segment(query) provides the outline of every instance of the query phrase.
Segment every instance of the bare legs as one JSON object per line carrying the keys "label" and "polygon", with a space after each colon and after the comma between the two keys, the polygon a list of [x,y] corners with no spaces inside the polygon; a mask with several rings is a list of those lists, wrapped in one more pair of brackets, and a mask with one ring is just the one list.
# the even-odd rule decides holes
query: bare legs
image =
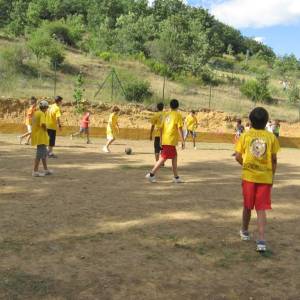
{"label": "bare legs", "polygon": [[[166,159],[162,157],[160,157],[156,163],[151,171],[151,174],[155,175],[160,168],[160,167],[164,165],[166,161]],[[177,160],[177,155],[176,157],[172,159],[172,168],[174,176],[174,177],[178,177]]]}
{"label": "bare legs", "polygon": [[[265,239],[265,235],[266,219],[266,211],[264,210],[257,210],[257,221],[258,235],[258,239],[262,241],[266,240]],[[248,231],[249,224],[251,219],[251,209],[245,208],[243,210],[242,226],[242,230],[244,231]]]}
{"label": "bare legs", "polygon": [[42,163],[45,171],[49,170],[48,169],[47,164],[47,160],[45,157],[44,159],[35,159],[34,164],[34,172],[38,172],[40,161],[41,160],[42,160]]}

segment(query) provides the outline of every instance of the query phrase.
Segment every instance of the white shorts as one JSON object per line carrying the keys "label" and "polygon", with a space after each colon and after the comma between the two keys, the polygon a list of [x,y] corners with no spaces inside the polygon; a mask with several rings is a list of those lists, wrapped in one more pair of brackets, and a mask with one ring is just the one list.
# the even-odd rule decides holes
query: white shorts
{"label": "white shorts", "polygon": [[28,133],[32,133],[32,125],[27,125],[27,131]]}
{"label": "white shorts", "polygon": [[107,140],[110,141],[115,139],[116,138],[112,135],[107,135]]}

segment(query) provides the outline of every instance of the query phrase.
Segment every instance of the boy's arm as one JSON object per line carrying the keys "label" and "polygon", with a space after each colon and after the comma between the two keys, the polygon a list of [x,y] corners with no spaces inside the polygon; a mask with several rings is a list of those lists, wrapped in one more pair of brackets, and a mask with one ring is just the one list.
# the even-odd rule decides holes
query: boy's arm
{"label": "boy's arm", "polygon": [[272,168],[273,176],[275,175],[277,167],[277,154],[272,154]]}
{"label": "boy's arm", "polygon": [[243,161],[242,154],[238,152],[235,152],[235,158],[238,163],[242,166],[243,165]]}
{"label": "boy's arm", "polygon": [[155,127],[154,125],[151,125],[150,134],[150,141],[152,141],[153,132]]}
{"label": "boy's arm", "polygon": [[178,131],[181,139],[182,145],[182,149],[184,149],[185,148],[185,144],[183,131],[182,127],[178,127]]}

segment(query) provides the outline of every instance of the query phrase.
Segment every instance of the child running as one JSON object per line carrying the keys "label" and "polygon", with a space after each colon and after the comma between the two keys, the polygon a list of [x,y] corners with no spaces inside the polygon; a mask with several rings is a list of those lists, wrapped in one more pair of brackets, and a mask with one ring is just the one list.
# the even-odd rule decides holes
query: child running
{"label": "child running", "polygon": [[154,167],[145,177],[152,183],[156,182],[155,175],[159,169],[165,162],[168,158],[172,160],[172,168],[174,176],[173,182],[178,183],[182,182],[178,175],[177,164],[177,154],[176,147],[178,143],[179,136],[182,142],[182,149],[184,149],[185,144],[184,140],[182,126],[183,128],[183,122],[181,114],[177,111],[179,107],[179,103],[177,99],[172,99],[170,105],[171,111],[166,113],[160,126],[161,134],[162,147],[161,156],[156,163]]}
{"label": "child running", "polygon": [[51,105],[50,106],[47,112],[46,117],[46,122],[47,130],[49,137],[48,157],[51,158],[57,158],[57,157],[53,152],[53,147],[54,149],[56,143],[56,139],[57,129],[62,130],[62,127],[60,119],[62,114],[61,113],[61,107],[63,99],[61,96],[56,96],[55,99],[55,103]]}
{"label": "child running", "polygon": [[[49,143],[49,137],[47,132],[46,123],[46,116],[45,114],[48,108],[48,101],[42,100],[39,105],[40,110],[36,111],[33,116],[32,121],[32,143],[31,141],[32,146],[37,146],[36,157],[34,163],[34,168],[32,174],[33,177],[42,177],[46,175],[51,175],[53,172],[47,168],[47,147]],[[39,172],[39,167],[40,161],[41,159],[44,168],[44,172]]]}
{"label": "child running", "polygon": [[21,145],[23,140],[25,137],[26,139],[25,146],[30,144],[31,135],[32,131],[32,118],[36,108],[37,99],[33,96],[32,96],[30,100],[30,107],[27,109],[26,114],[25,120],[25,124],[27,128],[27,133],[23,134],[22,136],[18,136],[19,142]]}
{"label": "child running", "polygon": [[110,115],[107,127],[107,142],[105,146],[102,148],[103,152],[108,153],[110,152],[110,145],[115,141],[116,137],[117,134],[119,133],[118,116],[120,110],[119,107],[115,106],[114,106]]}
{"label": "child running", "polygon": [[80,128],[78,132],[71,134],[71,139],[75,138],[74,137],[79,135],[80,137],[83,132],[86,136],[86,143],[89,144],[91,143],[89,135],[89,127],[90,119],[89,121],[90,115],[90,111],[86,110],[84,113],[80,122]]}
{"label": "child running", "polygon": [[242,167],[242,186],[244,202],[242,229],[240,231],[240,236],[242,240],[250,240],[250,235],[248,229],[251,217],[251,210],[255,208],[257,215],[258,239],[256,242],[256,250],[260,252],[266,251],[265,233],[266,219],[266,210],[271,209],[271,192],[277,165],[277,153],[280,148],[277,138],[271,133],[265,130],[266,125],[269,117],[268,113],[263,107],[257,107],[251,111],[249,117],[252,127],[249,131],[243,134],[238,141],[236,148],[235,158]]}
{"label": "child running", "polygon": [[198,126],[198,121],[196,117],[195,111],[193,110],[191,110],[191,111],[187,117],[186,116],[185,123],[186,128],[185,137],[185,142],[190,134],[192,136],[193,146],[195,150],[197,149],[196,146],[196,140],[195,142],[196,136],[196,130]]}
{"label": "child running", "polygon": [[154,148],[155,160],[158,161],[161,150],[161,143],[160,130],[159,126],[161,125],[163,119],[164,111],[163,113],[164,105],[163,103],[158,103],[157,106],[157,111],[153,116],[151,119],[150,139],[151,142],[153,138],[153,131],[154,133]]}

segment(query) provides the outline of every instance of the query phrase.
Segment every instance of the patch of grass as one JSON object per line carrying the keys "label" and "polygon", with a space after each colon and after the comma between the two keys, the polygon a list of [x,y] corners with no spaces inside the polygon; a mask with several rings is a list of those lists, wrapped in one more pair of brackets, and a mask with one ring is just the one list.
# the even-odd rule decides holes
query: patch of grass
{"label": "patch of grass", "polygon": [[223,257],[221,257],[218,261],[217,259],[216,266],[218,267],[227,269],[231,267],[234,263],[237,258],[238,252],[232,249],[228,248],[223,248],[221,254],[222,252]]}

